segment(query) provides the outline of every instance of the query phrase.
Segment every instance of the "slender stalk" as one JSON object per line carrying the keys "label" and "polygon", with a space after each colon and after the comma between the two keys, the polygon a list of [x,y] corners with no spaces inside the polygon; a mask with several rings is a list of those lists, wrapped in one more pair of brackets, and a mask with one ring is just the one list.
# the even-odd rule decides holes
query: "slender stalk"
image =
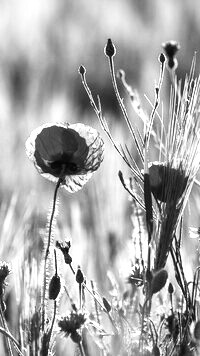
{"label": "slender stalk", "polygon": [[[4,314],[3,313],[1,305],[0,308],[0,315],[3,327],[5,330],[5,331],[9,332],[6,321],[5,320]],[[13,356],[13,354],[11,346],[10,339],[6,337],[6,341],[7,351],[9,356]]]}
{"label": "slender stalk", "polygon": [[55,188],[53,200],[53,204],[52,211],[50,219],[48,235],[47,247],[46,248],[44,264],[44,268],[43,285],[42,304],[42,329],[44,332],[45,316],[45,302],[46,286],[47,276],[46,272],[47,264],[49,253],[51,239],[52,227],[55,212],[56,202],[58,190],[63,179],[59,178]]}
{"label": "slender stalk", "polygon": [[56,315],[57,303],[55,299],[54,301],[54,311],[52,320],[51,327],[49,333],[49,342],[51,338],[51,336],[53,329],[54,324]]}
{"label": "slender stalk", "polygon": [[10,332],[5,330],[4,328],[0,327],[0,333],[1,333],[11,340],[15,346],[16,350],[20,356],[23,356],[23,354],[20,350],[20,346],[19,344],[12,334],[10,334]]}
{"label": "slender stalk", "polygon": [[112,82],[114,91],[119,105],[126,122],[132,136],[136,145],[137,150],[142,161],[143,163],[144,159],[140,145],[135,132],[131,123],[130,122],[127,112],[122,99],[119,93],[119,92],[116,81],[115,74],[113,57],[108,57],[110,71],[111,77]]}
{"label": "slender stalk", "polygon": [[85,356],[85,354],[82,343],[80,342],[78,343],[79,349],[81,356]]}

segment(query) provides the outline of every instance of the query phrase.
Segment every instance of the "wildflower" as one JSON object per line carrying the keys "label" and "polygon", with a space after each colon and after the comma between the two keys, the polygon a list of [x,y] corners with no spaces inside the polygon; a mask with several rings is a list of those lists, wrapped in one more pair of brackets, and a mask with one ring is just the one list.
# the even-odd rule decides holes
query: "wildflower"
{"label": "wildflower", "polygon": [[80,342],[81,338],[80,332],[82,327],[83,327],[87,319],[85,314],[81,312],[76,311],[71,311],[69,315],[61,318],[58,322],[58,326],[60,327],[61,332],[63,332],[64,333],[66,337],[70,336],[74,342]]}
{"label": "wildflower", "polygon": [[193,64],[190,75],[186,78],[182,95],[180,84],[176,83],[175,88],[172,92],[170,106],[168,126],[163,134],[162,140],[158,134],[155,138],[155,143],[160,149],[160,161],[149,164],[149,171],[151,190],[157,203],[160,223],[156,227],[155,236],[160,237],[155,241],[157,245],[156,252],[155,269],[157,270],[164,267],[170,250],[175,232],[180,220],[180,217],[186,205],[197,173],[200,165],[200,134],[199,115],[200,93],[200,78],[193,79],[194,63]]}
{"label": "wildflower", "polygon": [[33,161],[39,173],[44,177],[56,183],[61,179],[61,184],[68,192],[77,192],[88,181],[94,171],[98,169],[103,159],[103,142],[99,134],[95,129],[80,123],[75,124],[61,123],[55,124],[49,123],[43,125],[32,131],[31,135],[26,142],[26,151],[30,160]]}

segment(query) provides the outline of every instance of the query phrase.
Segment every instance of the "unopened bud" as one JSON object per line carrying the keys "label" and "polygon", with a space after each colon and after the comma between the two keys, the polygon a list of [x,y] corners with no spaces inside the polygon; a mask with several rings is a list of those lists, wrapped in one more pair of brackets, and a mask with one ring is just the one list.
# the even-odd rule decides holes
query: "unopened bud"
{"label": "unopened bud", "polygon": [[162,52],[159,56],[159,60],[162,65],[164,63],[166,59],[164,54]]}
{"label": "unopened bud", "polygon": [[80,69],[78,70],[80,75],[83,75],[81,76],[85,75],[86,71],[85,67],[82,65],[78,68]]}
{"label": "unopened bud", "polygon": [[49,299],[51,299],[55,300],[57,297],[60,291],[61,287],[60,277],[58,275],[54,275],[51,280],[49,286]]}
{"label": "unopened bud", "polygon": [[84,281],[84,277],[80,267],[79,265],[77,271],[76,275],[76,279],[77,283],[82,284]]}
{"label": "unopened bud", "polygon": [[107,299],[104,297],[103,296],[102,300],[105,308],[108,313],[111,311],[111,306]]}
{"label": "unopened bud", "polygon": [[161,269],[153,275],[153,278],[151,284],[151,293],[152,295],[160,291],[165,285],[168,277],[168,273],[165,269]]}
{"label": "unopened bud", "polygon": [[194,329],[194,335],[195,339],[200,340],[200,320],[198,321],[197,322]]}
{"label": "unopened bud", "polygon": [[173,294],[174,290],[172,283],[170,281],[168,288],[168,290],[169,294]]}
{"label": "unopened bud", "polygon": [[114,56],[116,54],[116,50],[114,45],[113,44],[111,39],[108,39],[107,43],[105,47],[104,51],[107,57],[108,56],[110,58]]}
{"label": "unopened bud", "polygon": [[72,262],[72,257],[67,253],[68,254],[64,254],[64,259],[66,264],[71,264]]}

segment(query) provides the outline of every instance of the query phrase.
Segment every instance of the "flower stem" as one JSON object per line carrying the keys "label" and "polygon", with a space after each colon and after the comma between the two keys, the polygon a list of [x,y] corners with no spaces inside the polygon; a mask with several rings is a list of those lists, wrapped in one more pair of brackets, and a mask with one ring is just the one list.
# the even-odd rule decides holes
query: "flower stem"
{"label": "flower stem", "polygon": [[[7,333],[8,332],[9,332],[6,322],[2,309],[1,305],[0,307],[0,314],[1,320],[3,327]],[[13,354],[10,341],[9,337],[7,337],[6,333],[5,336],[6,334],[6,339],[7,351],[9,356],[13,356]]]}
{"label": "flower stem", "polygon": [[80,354],[81,356],[85,356],[85,353],[81,342],[78,343]]}
{"label": "flower stem", "polygon": [[53,200],[53,205],[50,220],[49,225],[48,238],[46,250],[45,254],[44,265],[43,287],[42,302],[42,329],[44,332],[45,316],[45,298],[46,292],[47,274],[47,270],[46,272],[47,266],[47,262],[49,254],[50,245],[51,239],[52,226],[55,212],[56,202],[58,190],[63,179],[59,178],[55,188]]}

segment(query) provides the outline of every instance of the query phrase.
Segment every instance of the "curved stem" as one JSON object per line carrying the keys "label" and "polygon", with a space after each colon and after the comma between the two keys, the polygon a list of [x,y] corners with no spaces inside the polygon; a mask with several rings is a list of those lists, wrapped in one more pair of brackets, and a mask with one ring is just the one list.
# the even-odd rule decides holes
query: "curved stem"
{"label": "curved stem", "polygon": [[49,254],[50,245],[51,239],[52,226],[55,212],[56,202],[58,190],[63,179],[59,178],[54,192],[53,203],[52,211],[49,224],[49,228],[47,245],[45,254],[44,267],[43,285],[42,304],[42,329],[44,332],[45,316],[45,302],[46,286],[47,276],[46,274],[47,262]]}
{"label": "curved stem", "polygon": [[23,356],[23,354],[20,350],[20,346],[19,344],[12,334],[10,334],[10,332],[5,330],[4,328],[0,327],[0,333],[1,333],[11,340],[14,343],[16,350],[20,356]]}

